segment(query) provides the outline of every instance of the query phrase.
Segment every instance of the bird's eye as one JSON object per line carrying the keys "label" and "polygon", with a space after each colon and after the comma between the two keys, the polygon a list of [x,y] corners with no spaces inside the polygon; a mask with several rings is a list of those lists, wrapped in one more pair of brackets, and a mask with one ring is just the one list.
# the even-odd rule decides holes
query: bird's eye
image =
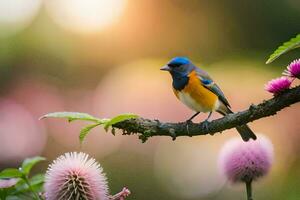
{"label": "bird's eye", "polygon": [[182,64],[176,63],[169,63],[168,66],[172,68],[175,68],[180,66]]}

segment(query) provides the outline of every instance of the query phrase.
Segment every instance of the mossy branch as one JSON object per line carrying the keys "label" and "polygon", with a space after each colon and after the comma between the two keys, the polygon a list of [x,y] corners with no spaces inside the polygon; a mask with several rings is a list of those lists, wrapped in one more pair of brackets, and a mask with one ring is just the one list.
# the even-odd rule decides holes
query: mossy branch
{"label": "mossy branch", "polygon": [[289,89],[276,96],[257,105],[253,104],[246,110],[231,114],[221,118],[212,121],[208,123],[188,123],[184,122],[174,123],[167,123],[156,120],[145,119],[132,114],[125,114],[119,115],[111,119],[100,119],[92,116],[85,113],[63,112],[51,113],[44,116],[41,118],[47,118],[51,117],[58,118],[67,118],[70,122],[76,120],[82,120],[94,123],[82,129],[80,136],[81,143],[91,129],[100,125],[103,125],[106,131],[110,127],[112,128],[112,132],[114,135],[116,129],[121,129],[124,135],[138,134],[140,139],[144,142],[150,137],[155,136],[169,136],[175,139],[179,136],[195,136],[208,134],[213,135],[218,132],[221,132],[227,129],[233,128],[259,119],[273,115],[284,108],[300,101],[300,85],[292,89]]}
{"label": "mossy branch", "polygon": [[187,131],[187,122],[175,123],[165,123],[158,120],[152,120],[140,118],[133,119],[127,120],[117,123],[112,126],[114,128],[122,129],[124,134],[131,134],[135,133],[140,134],[140,139],[146,141],[149,137],[156,136],[170,136],[174,139],[179,136],[191,136],[204,135],[208,134],[213,135],[218,132],[221,132],[227,129],[233,128],[240,125],[246,124],[253,121],[266,117],[274,115],[282,109],[300,101],[300,86],[288,90],[268,100],[265,100],[261,103],[257,105],[252,105],[246,110],[231,114],[228,115],[219,119],[214,120],[210,122],[205,127],[205,123],[189,123]]}

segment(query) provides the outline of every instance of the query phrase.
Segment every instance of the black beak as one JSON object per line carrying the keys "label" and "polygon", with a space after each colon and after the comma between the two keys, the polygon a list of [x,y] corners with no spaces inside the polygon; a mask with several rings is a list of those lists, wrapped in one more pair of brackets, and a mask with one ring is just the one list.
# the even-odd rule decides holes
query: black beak
{"label": "black beak", "polygon": [[171,71],[171,68],[167,65],[166,65],[161,68],[160,69],[160,70],[167,71]]}

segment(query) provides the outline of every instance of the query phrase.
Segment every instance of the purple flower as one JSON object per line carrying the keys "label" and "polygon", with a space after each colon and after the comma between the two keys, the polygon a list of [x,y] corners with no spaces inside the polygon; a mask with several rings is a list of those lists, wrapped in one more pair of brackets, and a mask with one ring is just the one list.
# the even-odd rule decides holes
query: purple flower
{"label": "purple flower", "polygon": [[17,181],[18,183],[18,179],[13,178],[11,179],[0,179],[0,189],[4,188],[8,188],[13,186],[16,185]]}
{"label": "purple flower", "polygon": [[45,184],[45,192],[46,200],[54,200],[61,199],[59,200],[75,199],[98,200],[108,200],[108,189],[106,177],[100,165],[93,158],[89,158],[88,154],[82,153],[78,153],[75,152],[71,153],[67,153],[57,158],[49,167],[46,173]]}
{"label": "purple flower", "polygon": [[280,93],[289,88],[292,82],[291,80],[286,77],[282,77],[274,79],[273,79],[266,84],[265,86],[265,90],[266,90],[271,93],[275,94],[275,95]]}
{"label": "purple flower", "polygon": [[283,73],[283,75],[285,75],[291,77],[300,79],[300,59],[297,59],[295,60],[289,64],[287,68]]}
{"label": "purple flower", "polygon": [[273,159],[273,147],[271,142],[264,136],[260,136],[257,140],[253,140],[246,142],[243,141],[238,138],[234,138],[228,141],[223,147],[221,151],[219,159],[220,169],[230,182],[234,183],[241,182],[251,183],[254,180],[267,174],[271,166]]}

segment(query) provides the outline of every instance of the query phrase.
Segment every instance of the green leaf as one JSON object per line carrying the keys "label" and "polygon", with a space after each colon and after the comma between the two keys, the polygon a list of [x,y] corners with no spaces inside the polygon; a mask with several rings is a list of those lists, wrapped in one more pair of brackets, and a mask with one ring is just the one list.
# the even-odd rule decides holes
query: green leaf
{"label": "green leaf", "polygon": [[34,165],[35,165],[40,162],[46,160],[44,159],[46,158],[42,157],[36,156],[38,157],[28,158],[23,161],[21,169],[24,174],[27,175],[31,172],[30,171]]}
{"label": "green leaf", "polygon": [[8,169],[3,169],[5,170],[1,171],[0,175],[0,179],[3,178],[1,179],[6,178],[19,178],[23,176],[23,174],[20,170],[13,168],[6,168]]}
{"label": "green leaf", "polygon": [[115,124],[123,121],[131,119],[138,118],[138,115],[133,114],[129,113],[125,114],[118,115],[115,117],[107,121],[104,125],[104,129],[107,131],[109,127],[110,127]]}
{"label": "green leaf", "polygon": [[266,62],[266,64],[268,64],[272,62],[280,56],[284,54],[293,49],[300,47],[300,34],[299,34],[294,38],[290,39],[289,41],[284,43],[276,49]]}
{"label": "green leaf", "polygon": [[[44,174],[36,174],[38,175],[34,175],[29,181],[30,184],[32,189],[36,192],[38,192],[42,191],[42,188],[45,178]],[[19,194],[21,193],[30,192],[30,189],[28,185],[24,180],[21,180],[16,186],[16,190],[14,194]]]}
{"label": "green leaf", "polygon": [[30,180],[30,184],[32,185],[35,185],[43,183],[45,179],[45,175],[43,174],[38,174],[34,175]]}
{"label": "green leaf", "polygon": [[[37,192],[41,191],[45,178],[43,174],[36,174],[38,175],[34,175],[29,181],[31,188],[36,192]],[[30,192],[30,189],[28,185],[24,180],[20,180],[15,187],[16,188],[13,194],[15,195],[23,193]]]}
{"label": "green leaf", "polygon": [[[38,175],[34,175],[32,178],[28,179],[28,177],[23,177],[23,179],[20,179],[18,183],[15,185],[15,189],[11,194],[14,196],[18,196],[23,198],[20,199],[31,199],[29,200],[35,199],[39,199],[41,198],[37,198],[38,194],[38,193],[43,191],[44,178],[44,174],[36,174]],[[24,195],[28,197],[29,198],[24,198]]]}
{"label": "green leaf", "polygon": [[67,118],[69,122],[71,122],[75,120],[82,120],[96,122],[102,123],[102,120],[94,117],[86,113],[72,112],[56,112],[52,113],[49,113],[41,117],[40,119],[49,118]]}
{"label": "green leaf", "polygon": [[82,129],[81,129],[79,137],[80,143],[82,143],[85,138],[90,131],[92,129],[100,125],[100,123],[96,123],[98,124],[93,124],[85,127]]}

